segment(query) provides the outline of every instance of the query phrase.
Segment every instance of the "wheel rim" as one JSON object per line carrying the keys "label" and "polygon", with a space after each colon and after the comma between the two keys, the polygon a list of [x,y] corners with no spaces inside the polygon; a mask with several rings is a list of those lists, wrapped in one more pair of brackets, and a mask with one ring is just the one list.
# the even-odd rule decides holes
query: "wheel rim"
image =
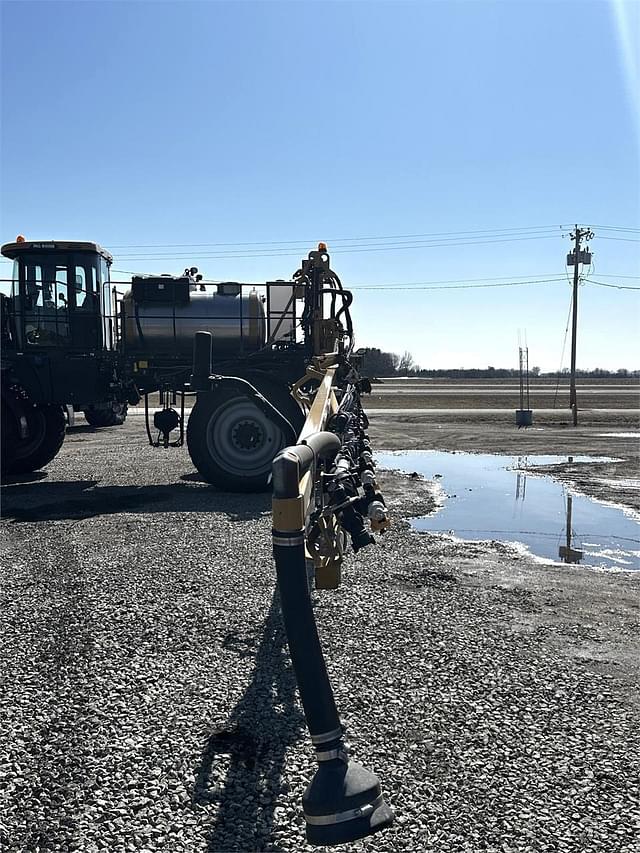
{"label": "wheel rim", "polygon": [[207,426],[206,435],[207,448],[211,457],[217,465],[231,474],[243,476],[253,476],[265,474],[270,471],[273,458],[283,445],[284,439],[282,431],[262,412],[252,403],[244,397],[236,397],[227,401],[214,411]]}

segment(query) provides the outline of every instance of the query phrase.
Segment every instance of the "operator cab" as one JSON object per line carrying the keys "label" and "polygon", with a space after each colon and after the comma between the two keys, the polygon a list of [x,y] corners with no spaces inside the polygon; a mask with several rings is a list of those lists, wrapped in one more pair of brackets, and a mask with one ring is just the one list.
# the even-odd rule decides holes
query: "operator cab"
{"label": "operator cab", "polygon": [[51,350],[94,351],[114,349],[114,320],[109,270],[113,257],[96,243],[69,241],[27,241],[19,237],[15,242],[2,245],[2,255],[13,260],[13,271],[9,294],[2,297],[2,342],[19,351],[35,353],[44,349]]}

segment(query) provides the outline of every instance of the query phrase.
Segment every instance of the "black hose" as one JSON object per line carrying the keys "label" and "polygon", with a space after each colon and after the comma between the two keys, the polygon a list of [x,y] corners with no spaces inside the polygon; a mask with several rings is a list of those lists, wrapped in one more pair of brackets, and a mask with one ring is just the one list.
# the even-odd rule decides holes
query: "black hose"
{"label": "black hose", "polygon": [[139,314],[139,309],[138,304],[139,303],[135,302],[134,313],[136,325],[139,337],[140,345],[144,347],[144,336],[142,330]]}
{"label": "black hose", "polygon": [[283,431],[287,440],[293,444],[297,439],[297,432],[288,419],[272,404],[248,381],[238,377],[220,376],[215,376],[215,383],[234,384],[239,392],[250,399],[268,418],[276,423]]}
{"label": "black hose", "polygon": [[283,618],[290,654],[307,723],[312,739],[333,734],[332,740],[339,740],[342,730],[317,631],[307,584],[303,531],[274,531],[273,548]]}
{"label": "black hose", "polygon": [[342,290],[340,292],[343,298],[343,305],[336,315],[336,320],[339,320],[340,316],[344,313],[345,316],[346,330],[350,340],[350,351],[353,347],[353,324],[351,314],[349,309],[353,301],[353,295],[350,291]]}
{"label": "black hose", "polygon": [[[291,525],[284,522],[273,529],[273,548],[283,617],[291,658],[308,727],[314,744],[332,746],[340,741],[342,730],[318,635],[308,588],[304,536],[304,529],[286,529]],[[333,457],[340,447],[340,440],[334,433],[321,432],[307,438],[307,443],[284,448],[273,461],[273,501],[298,499],[300,478],[313,465],[314,459]]]}

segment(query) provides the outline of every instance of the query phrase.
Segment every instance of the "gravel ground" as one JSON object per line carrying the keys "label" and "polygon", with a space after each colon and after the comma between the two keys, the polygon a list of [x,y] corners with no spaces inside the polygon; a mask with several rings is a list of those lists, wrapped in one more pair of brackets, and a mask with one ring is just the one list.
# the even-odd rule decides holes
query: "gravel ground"
{"label": "gravel ground", "polygon": [[[149,449],[137,418],[117,430],[75,429],[46,473],[3,487],[3,549],[0,624],[0,849],[10,851],[307,851],[299,798],[315,767],[297,697],[274,593],[269,497],[223,495],[195,478],[186,452]],[[348,559],[341,590],[316,594],[316,615],[339,708],[347,726],[353,756],[377,773],[398,818],[393,828],[345,849],[372,851],[592,851],[634,853],[640,849],[638,698],[638,580],[630,575],[543,568],[499,543],[457,543],[445,537],[413,533],[402,519],[432,506],[430,485],[389,474],[383,478],[397,522],[379,545]]]}

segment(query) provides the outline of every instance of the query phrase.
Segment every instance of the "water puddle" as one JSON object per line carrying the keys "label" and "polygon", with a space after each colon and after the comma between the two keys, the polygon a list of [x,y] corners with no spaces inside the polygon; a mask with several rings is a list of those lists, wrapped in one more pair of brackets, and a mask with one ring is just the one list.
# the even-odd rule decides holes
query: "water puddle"
{"label": "water puddle", "polygon": [[[378,454],[377,460],[379,467],[418,473],[439,483],[443,492],[443,505],[434,514],[411,520],[415,530],[448,533],[464,540],[482,540],[493,539],[524,544],[534,555],[556,561],[608,569],[640,570],[640,524],[619,509],[570,492],[564,485],[548,477],[530,474],[526,469],[531,466],[549,465],[567,462],[566,456],[517,456],[417,451],[415,452]],[[612,461],[604,458],[573,456],[572,462]]]}

